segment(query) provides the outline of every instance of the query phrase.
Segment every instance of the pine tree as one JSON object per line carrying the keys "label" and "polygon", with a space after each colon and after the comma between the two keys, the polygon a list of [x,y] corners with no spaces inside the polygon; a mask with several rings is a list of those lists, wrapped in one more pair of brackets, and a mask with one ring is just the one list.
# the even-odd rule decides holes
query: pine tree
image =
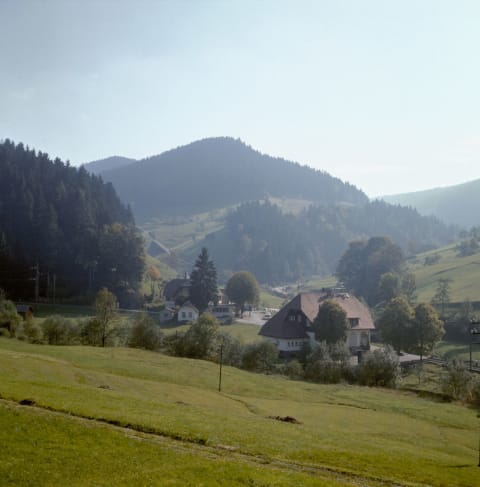
{"label": "pine tree", "polygon": [[217,275],[215,265],[209,258],[208,250],[204,247],[203,247],[195,263],[194,269],[191,274],[191,280],[190,297],[191,301],[200,311],[204,311],[207,307],[209,302],[211,301],[215,302],[217,297]]}

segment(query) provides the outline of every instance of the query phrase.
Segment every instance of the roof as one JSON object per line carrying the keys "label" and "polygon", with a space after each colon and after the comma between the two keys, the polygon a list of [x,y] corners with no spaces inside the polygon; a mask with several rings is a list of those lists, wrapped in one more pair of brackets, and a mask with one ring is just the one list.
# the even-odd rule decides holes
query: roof
{"label": "roof", "polygon": [[16,305],[16,311],[20,313],[33,312],[33,310],[32,306],[23,304],[19,305]]}
{"label": "roof", "polygon": [[[332,300],[341,306],[343,310],[347,313],[347,319],[352,319],[354,322],[350,329],[363,330],[370,330],[375,328],[371,314],[367,306],[365,305],[355,297],[346,293],[342,293],[333,295],[326,293],[301,293],[296,296],[263,325],[259,333],[260,335],[275,338],[282,338],[286,339],[299,338],[308,338],[307,331],[310,331],[310,325],[315,319],[318,313],[318,309],[322,302],[328,299]],[[295,321],[290,321],[288,318],[292,311],[300,312],[309,320]]]}
{"label": "roof", "polygon": [[166,283],[163,293],[166,300],[168,301],[174,298],[177,294],[181,288],[190,287],[190,279],[176,278]]}
{"label": "roof", "polygon": [[189,301],[186,301],[180,308],[180,309],[187,308],[191,309],[198,313],[199,312],[198,308]]}

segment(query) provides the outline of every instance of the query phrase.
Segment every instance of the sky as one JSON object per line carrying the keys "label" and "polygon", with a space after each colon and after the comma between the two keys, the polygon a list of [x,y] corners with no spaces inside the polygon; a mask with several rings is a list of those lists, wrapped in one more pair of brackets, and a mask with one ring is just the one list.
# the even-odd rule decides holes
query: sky
{"label": "sky", "polygon": [[357,186],[372,197],[452,185],[480,178],[480,3],[476,0],[348,0],[225,0],[221,1],[199,0],[0,0],[0,139],[8,138],[76,164],[116,155],[141,159],[205,137],[228,136],[239,138],[261,152],[316,167]]}

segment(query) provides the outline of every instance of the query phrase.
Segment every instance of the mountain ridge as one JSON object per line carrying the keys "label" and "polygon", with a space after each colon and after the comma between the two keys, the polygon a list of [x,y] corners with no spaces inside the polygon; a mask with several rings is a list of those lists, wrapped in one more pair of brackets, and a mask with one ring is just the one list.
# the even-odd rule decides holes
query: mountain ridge
{"label": "mountain ridge", "polygon": [[365,203],[369,200],[365,193],[351,184],[320,170],[281,158],[263,154],[240,140],[229,137],[213,137],[199,140],[135,162],[101,172],[102,179],[112,183],[123,201],[130,204],[137,219],[142,220],[166,214],[185,214],[209,210],[247,201],[261,199],[269,196],[298,197],[322,204],[344,203],[357,204]]}
{"label": "mountain ridge", "polygon": [[382,196],[376,199],[381,199],[391,204],[398,204],[415,208],[423,215],[433,215],[447,223],[454,223],[459,225],[468,227],[480,225],[480,178],[455,185],[444,187],[439,187],[421,191]]}

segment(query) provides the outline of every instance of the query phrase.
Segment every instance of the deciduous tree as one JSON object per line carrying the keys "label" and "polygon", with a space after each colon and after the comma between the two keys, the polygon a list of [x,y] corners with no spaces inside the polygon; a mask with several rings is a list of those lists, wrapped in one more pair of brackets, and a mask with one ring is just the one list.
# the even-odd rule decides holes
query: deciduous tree
{"label": "deciduous tree", "polygon": [[234,302],[242,315],[247,302],[253,305],[257,304],[259,299],[260,291],[258,283],[254,275],[247,271],[240,271],[233,274],[227,283],[225,291],[230,300]]}
{"label": "deciduous tree", "polygon": [[312,324],[315,332],[315,336],[318,341],[325,341],[329,344],[331,344],[346,340],[348,329],[347,313],[335,301],[327,299],[320,305],[317,316]]}
{"label": "deciduous tree", "polygon": [[412,308],[404,297],[397,297],[390,301],[383,312],[378,321],[378,327],[382,337],[385,342],[393,347],[398,353],[402,350],[409,350],[414,340],[413,337],[413,326],[414,312]]}
{"label": "deciduous tree", "polygon": [[413,332],[413,341],[412,351],[418,353],[422,359],[425,354],[432,351],[436,343],[442,338],[445,333],[443,323],[439,318],[434,308],[429,303],[420,303],[415,309],[415,314]]}

